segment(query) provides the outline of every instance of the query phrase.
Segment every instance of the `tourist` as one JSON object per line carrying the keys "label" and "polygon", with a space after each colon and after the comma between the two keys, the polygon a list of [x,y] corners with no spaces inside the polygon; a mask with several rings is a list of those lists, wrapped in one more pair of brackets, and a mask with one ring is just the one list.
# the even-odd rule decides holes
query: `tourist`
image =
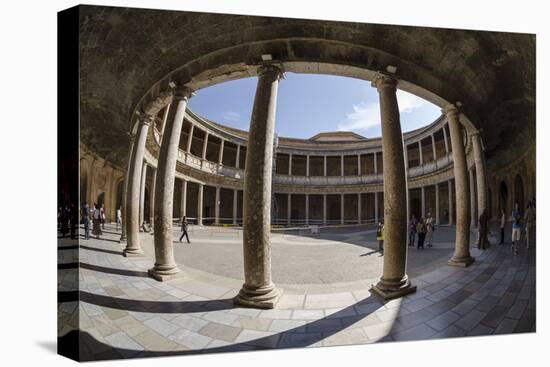
{"label": "tourist", "polygon": [[384,226],[383,222],[379,222],[378,225],[376,236],[376,238],[378,241],[379,246],[378,250],[381,252],[383,252],[384,233]]}
{"label": "tourist", "polygon": [[89,238],[89,231],[90,233],[89,226],[89,215],[90,211],[89,206],[87,203],[85,203],[82,209],[82,221],[84,225],[85,235],[84,239],[85,238],[87,241]]}
{"label": "tourist", "polygon": [[515,253],[516,254],[518,254],[518,245],[520,240],[521,222],[521,214],[519,210],[519,205],[517,201],[516,202],[512,211],[512,242],[511,251]]}
{"label": "tourist", "polygon": [[414,215],[411,215],[411,217],[409,223],[409,246],[414,246],[415,239],[416,233],[417,221]]}
{"label": "tourist", "polygon": [[98,240],[102,234],[100,223],[101,221],[101,212],[97,205],[95,204],[94,203],[93,218],[93,232],[92,232],[96,237]]}
{"label": "tourist", "polygon": [[526,223],[525,227],[526,237],[526,248],[529,249],[531,241],[534,237],[535,211],[534,203],[535,202],[531,201],[528,206],[524,217]]}
{"label": "tourist", "polygon": [[506,222],[506,215],[504,209],[501,209],[500,227],[501,233],[501,237],[500,244],[503,244],[504,242],[504,229]]}
{"label": "tourist", "polygon": [[426,225],[425,220],[422,216],[417,224],[416,231],[418,234],[417,249],[421,249],[420,248],[424,249],[424,242],[426,234]]}
{"label": "tourist", "polygon": [[431,213],[427,213],[426,226],[426,235],[425,240],[427,247],[432,247],[433,243],[433,232],[435,229],[433,217],[432,218]]}
{"label": "tourist", "polygon": [[101,226],[104,231],[105,228],[105,223],[106,217],[103,203],[100,208],[100,216]]}
{"label": "tourist", "polygon": [[488,210],[484,209],[478,220],[479,220],[478,227],[479,225],[479,230],[478,249],[486,250],[488,243],[487,235],[489,218],[488,217],[487,211]]}
{"label": "tourist", "polygon": [[122,221],[122,216],[121,209],[119,206],[116,211],[116,230],[120,229],[119,228],[119,224],[121,227]]}
{"label": "tourist", "polygon": [[188,227],[188,223],[186,217],[187,216],[183,216],[181,223],[181,225],[182,233],[180,237],[179,242],[182,242],[183,237],[185,236],[187,240],[188,243],[191,243],[190,242],[187,229]]}

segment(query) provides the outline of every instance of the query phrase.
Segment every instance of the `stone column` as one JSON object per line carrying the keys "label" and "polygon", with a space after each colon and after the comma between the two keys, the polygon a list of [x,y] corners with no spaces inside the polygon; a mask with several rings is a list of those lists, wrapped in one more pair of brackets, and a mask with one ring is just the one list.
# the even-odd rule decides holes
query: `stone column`
{"label": "stone column", "polygon": [[149,195],[150,211],[149,216],[150,214],[149,222],[150,220],[151,227],[153,230],[154,226],[154,207],[155,209],[154,201],[156,186],[156,168],[152,168],[152,183]]}
{"label": "stone column", "polygon": [[470,197],[470,201],[471,223],[471,227],[473,228],[477,228],[477,224],[476,205],[475,181],[475,174],[473,166],[472,168],[468,170],[469,176]]}
{"label": "stone column", "polygon": [[344,155],[341,155],[341,175],[342,177],[345,176],[344,158]]}
{"label": "stone column", "polygon": [[204,186],[201,182],[200,184],[199,182],[198,187],[197,209],[197,225],[202,225],[203,223],[203,204]]}
{"label": "stone column", "polygon": [[406,273],[407,241],[407,184],[405,168],[403,135],[402,135],[396,91],[397,80],[392,77],[382,74],[378,74],[371,84],[378,89],[380,103],[382,134],[384,193],[384,250],[383,273],[378,283],[372,286],[372,291],[385,299],[394,299],[416,291],[416,287],[411,284]]}
{"label": "stone column", "polygon": [[377,156],[376,152],[373,153],[374,157],[374,172],[376,176],[378,173],[377,160]]}
{"label": "stone column", "polygon": [[220,213],[220,187],[216,187],[215,196],[215,224],[218,225],[220,224],[220,217],[219,219]]}
{"label": "stone column", "polygon": [[432,134],[431,137],[432,146],[433,158],[434,163],[437,160],[436,147],[434,134]]}
{"label": "stone column", "polygon": [[[126,243],[127,239],[127,234],[126,217],[127,209],[126,200],[128,192],[128,183],[130,175],[131,160],[133,155],[135,136],[134,134],[129,133],[128,136],[130,146],[127,164],[126,170],[123,187],[121,211],[122,218],[121,221],[121,235],[118,243]],[[89,173],[86,177],[90,177]]]}
{"label": "stone column", "polygon": [[238,207],[238,190],[234,190],[233,201],[233,224],[236,225],[237,225]]}
{"label": "stone column", "polygon": [[194,126],[196,126],[192,123],[191,122],[190,132],[189,132],[187,148],[187,153],[190,153],[192,142],[194,130]]}
{"label": "stone column", "polygon": [[128,182],[126,202],[126,217],[127,245],[123,252],[123,256],[141,256],[143,252],[140,245],[139,236],[139,226],[140,228],[139,217],[140,187],[146,140],[150,124],[153,120],[152,116],[142,113],[139,117],[137,136],[131,158],[128,175]]}
{"label": "stone column", "polygon": [[419,163],[421,167],[423,164],[423,156],[421,140],[418,141],[419,157]]}
{"label": "stone column", "polygon": [[449,148],[447,134],[446,132],[445,125],[442,127],[444,139],[445,150],[448,155],[449,152]]}
{"label": "stone column", "polygon": [[270,242],[271,212],[271,199],[274,131],[275,125],[276,99],[279,80],[282,76],[282,69],[273,65],[261,65],[258,70],[258,80],[250,126],[247,153],[247,163],[245,172],[244,189],[243,247],[245,282],[239,293],[234,299],[234,304],[260,308],[273,308],[280,296],[280,292],[273,283],[271,273],[271,246]]}
{"label": "stone column", "polygon": [[358,160],[358,176],[361,176],[361,154],[357,154]]}
{"label": "stone column", "polygon": [[305,196],[305,224],[308,225],[309,225],[309,194],[306,193]]}
{"label": "stone column", "polygon": [[470,226],[470,189],[468,179],[468,174],[465,150],[463,142],[462,126],[459,120],[459,110],[453,105],[448,105],[443,111],[446,115],[448,119],[452,148],[456,196],[456,233],[455,252],[452,258],[448,261],[448,265],[465,267],[471,264],[475,260],[470,255],[469,248]]}
{"label": "stone column", "polygon": [[288,175],[291,176],[292,176],[292,153],[290,153],[289,156],[289,164]]}
{"label": "stone column", "polygon": [[223,161],[223,157],[224,143],[224,139],[221,139],[219,154],[218,160],[218,164],[221,165]]}
{"label": "stone column", "polygon": [[362,208],[361,197],[361,193],[358,193],[358,224],[361,224],[362,214]]}
{"label": "stone column", "polygon": [[344,202],[345,197],[344,194],[339,195],[341,196],[341,217],[340,222],[341,224],[345,224],[345,206]]}
{"label": "stone column", "polygon": [[237,144],[236,161],[236,168],[239,168],[240,165],[239,161],[240,163],[240,146],[241,145]]}
{"label": "stone column", "polygon": [[327,223],[327,195],[325,194],[323,194],[323,225],[326,225]]}
{"label": "stone column", "polygon": [[425,189],[423,185],[421,188],[421,213],[422,217],[426,218],[426,213],[425,196]]}
{"label": "stone column", "polygon": [[310,165],[310,155],[306,155],[306,177],[307,175],[309,178],[310,173],[309,175],[310,167],[309,169]]}
{"label": "stone column", "polygon": [[328,176],[327,175],[327,157],[325,154],[324,159],[324,177]]}
{"label": "stone column", "polygon": [[146,162],[143,162],[142,172],[140,186],[140,192],[139,213],[139,231],[143,233],[143,226],[145,221],[144,214],[144,208],[145,194],[146,184],[147,168],[148,166]]}
{"label": "stone column", "polygon": [[192,92],[190,89],[183,87],[175,90],[173,101],[174,106],[167,120],[158,160],[157,173],[157,182],[155,194],[155,207],[154,220],[156,224],[156,229],[154,233],[155,263],[153,268],[149,269],[148,273],[153,278],[159,281],[164,281],[173,278],[179,271],[174,259],[173,248],[173,205],[176,165],[178,154],[180,137],[187,106],[188,99]]}
{"label": "stone column", "polygon": [[287,194],[287,225],[291,225],[291,203],[292,205],[291,193]]}
{"label": "stone column", "polygon": [[209,136],[209,132],[207,131],[206,131],[204,141],[202,153],[202,159],[205,160],[206,158],[207,148]]}
{"label": "stone column", "polygon": [[476,131],[471,134],[473,148],[476,173],[478,212],[480,214],[485,210],[489,210],[487,196],[488,198],[487,180],[485,158],[483,148],[481,142],[480,132]]}
{"label": "stone column", "polygon": [[452,188],[452,182],[450,179],[448,182],[448,193],[449,219],[449,224],[453,224],[454,222],[453,213]]}
{"label": "stone column", "polygon": [[181,189],[182,193],[181,195],[180,210],[181,217],[186,216],[187,188],[187,180],[182,179],[182,185]]}
{"label": "stone column", "polygon": [[439,197],[439,184],[436,183],[435,186],[435,222],[438,226],[440,223],[440,216]]}

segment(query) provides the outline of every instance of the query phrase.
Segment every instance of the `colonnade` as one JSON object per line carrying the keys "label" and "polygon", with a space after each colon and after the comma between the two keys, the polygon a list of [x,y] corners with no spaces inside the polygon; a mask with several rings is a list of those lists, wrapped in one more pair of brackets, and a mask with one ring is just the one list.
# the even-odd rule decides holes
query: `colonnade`
{"label": "colonnade", "polygon": [[[283,75],[282,67],[274,64],[265,64],[258,67],[258,80],[249,132],[244,180],[243,229],[244,284],[234,300],[236,304],[260,308],[273,308],[282,293],[273,283],[271,276],[271,246],[270,242],[273,150],[276,104],[278,84]],[[400,297],[416,290],[408,278],[406,270],[407,247],[408,197],[406,166],[406,157],[396,94],[398,80],[388,74],[378,73],[372,84],[378,91],[380,103],[382,131],[382,160],[383,164],[385,241],[384,246],[383,273],[379,281],[372,286],[372,291],[385,299]],[[176,275],[179,270],[174,260],[172,232],[174,185],[180,135],[188,101],[193,91],[183,86],[176,86],[164,104],[171,104],[164,128],[154,184],[154,225],[155,265],[148,273],[160,282]],[[449,261],[449,265],[468,266],[473,260],[469,252],[470,200],[461,200],[469,197],[471,190],[467,168],[460,114],[456,106],[450,105],[443,110],[448,119],[452,148],[456,194],[456,236],[455,253]],[[138,256],[143,253],[139,241],[139,226],[144,217],[139,205],[144,194],[144,179],[147,169],[144,160],[145,143],[154,108],[145,108],[143,113],[139,114],[135,139],[132,143],[125,188],[125,230],[128,235],[124,256]],[[471,137],[474,147],[476,172],[479,172],[478,187],[480,208],[486,207],[486,180],[482,179],[485,171],[479,134],[472,132]],[[202,208],[204,185],[199,185],[198,207]],[[182,202],[187,198],[187,181],[182,188]],[[216,206],[218,206],[220,191],[219,186],[216,190]],[[198,210],[198,223],[202,223],[202,210]],[[219,222],[219,208],[216,208],[216,221]],[[327,196],[323,195],[323,204],[326,209]],[[202,159],[206,154],[206,143],[203,148]],[[327,214],[324,210],[322,219],[326,221]],[[223,160],[223,148],[218,160]],[[191,140],[193,132],[193,124],[189,135]],[[344,211],[344,199],[340,208]],[[450,206],[449,215],[454,211]],[[437,189],[436,204],[439,198]]]}

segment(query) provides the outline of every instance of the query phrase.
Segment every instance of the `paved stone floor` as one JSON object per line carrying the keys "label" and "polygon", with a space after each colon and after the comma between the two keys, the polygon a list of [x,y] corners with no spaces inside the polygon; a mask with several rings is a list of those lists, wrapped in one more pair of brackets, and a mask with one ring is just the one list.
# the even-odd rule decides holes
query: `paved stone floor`
{"label": "paved stone floor", "polygon": [[[273,279],[284,292],[275,310],[259,310],[234,307],[230,301],[242,284],[241,234],[239,230],[195,227],[191,233],[192,244],[175,244],[176,259],[183,272],[179,277],[164,283],[149,278],[146,272],[153,264],[152,235],[144,233],[142,239],[145,256],[140,258],[124,258],[115,227],[107,226],[103,239],[80,240],[80,251],[66,242],[58,248],[60,289],[58,312],[62,320],[74,319],[77,306],[79,311],[81,359],[88,360],[297,347],[310,347],[495,334],[529,332],[535,331],[535,248],[521,250],[519,255],[511,254],[509,246],[493,246],[487,251],[471,249],[476,263],[465,269],[446,266],[446,261],[452,253],[453,227],[437,227],[435,248],[422,250],[409,248],[408,273],[418,288],[417,293],[385,303],[367,290],[380,276],[382,260],[371,228],[342,229],[330,231],[315,238],[283,234],[273,234]],[[75,269],[79,266],[79,292],[75,292]],[[68,330],[59,329],[59,335],[65,334]]]}

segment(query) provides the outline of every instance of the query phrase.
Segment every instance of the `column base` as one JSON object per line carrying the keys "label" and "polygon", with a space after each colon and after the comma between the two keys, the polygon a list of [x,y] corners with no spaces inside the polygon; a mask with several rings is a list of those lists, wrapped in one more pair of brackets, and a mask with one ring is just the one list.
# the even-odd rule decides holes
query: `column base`
{"label": "column base", "polygon": [[152,278],[158,281],[163,282],[177,277],[180,275],[180,271],[178,267],[174,264],[175,265],[169,265],[159,266],[155,264],[155,266],[148,270],[148,275]]}
{"label": "column base", "polygon": [[143,250],[141,249],[131,249],[125,248],[123,251],[123,256],[128,257],[142,257],[143,255]]}
{"label": "column base", "polygon": [[447,261],[449,266],[463,267],[467,267],[473,263],[474,263],[475,260],[476,259],[470,256],[459,258],[454,257]]}
{"label": "column base", "polygon": [[127,242],[127,238],[125,237],[120,237],[118,242],[122,244],[122,243],[126,243]]}
{"label": "column base", "polygon": [[417,287],[412,285],[410,281],[407,278],[406,280],[394,283],[386,281],[381,279],[378,283],[371,286],[370,291],[385,300],[390,300],[402,297],[412,293],[416,292]]}
{"label": "column base", "polygon": [[233,298],[234,305],[245,307],[265,309],[273,309],[280,298],[283,292],[277,288],[272,284],[267,286],[256,288],[251,288],[244,284],[238,295]]}

